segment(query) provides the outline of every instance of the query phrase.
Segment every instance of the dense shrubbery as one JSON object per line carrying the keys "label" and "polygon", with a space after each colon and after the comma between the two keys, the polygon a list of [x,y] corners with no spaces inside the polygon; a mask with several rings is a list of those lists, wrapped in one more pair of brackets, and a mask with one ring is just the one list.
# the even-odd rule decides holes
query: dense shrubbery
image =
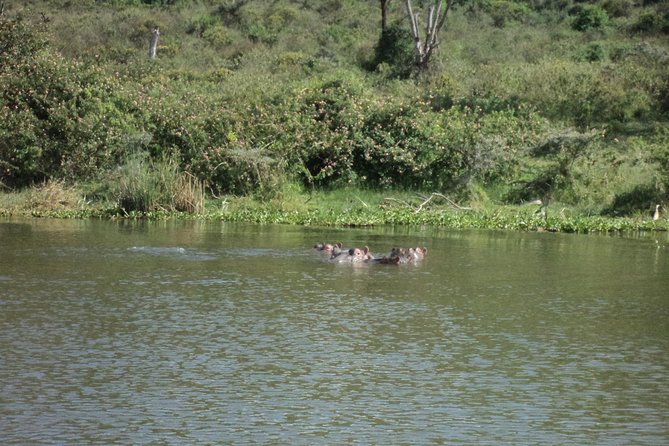
{"label": "dense shrubbery", "polygon": [[572,28],[578,31],[585,31],[601,29],[608,24],[609,17],[606,11],[597,5],[587,5],[587,4],[577,8],[577,12],[572,23]]}
{"label": "dense shrubbery", "polygon": [[373,68],[392,77],[408,78],[413,70],[414,61],[413,38],[409,29],[401,21],[390,25],[382,31],[376,47]]}
{"label": "dense shrubbery", "polygon": [[101,171],[113,168],[124,155],[124,136],[132,125],[133,117],[127,113],[129,105],[119,79],[106,75],[96,67],[66,60],[57,54],[46,50],[37,35],[28,31],[21,19],[14,22],[0,19],[1,37],[4,43],[0,57],[0,136],[1,182],[8,186],[22,186],[54,178],[72,180],[87,179]]}
{"label": "dense shrubbery", "polygon": [[[280,193],[288,182],[309,188],[351,186],[447,191],[464,195],[480,186],[498,191],[499,199],[530,200],[544,193],[539,185],[549,185],[552,198],[587,205],[596,211],[619,204],[629,211],[625,194],[646,191],[636,202],[638,211],[650,201],[668,200],[667,151],[666,121],[669,110],[669,50],[661,36],[666,32],[659,5],[640,8],[621,0],[592,5],[552,2],[476,1],[456,6],[442,36],[440,50],[430,72],[417,73],[413,68],[412,42],[398,1],[393,23],[382,33],[370,15],[377,13],[378,2],[278,1],[270,5],[264,2],[121,1],[68,7],[48,24],[50,33],[36,32],[35,24],[45,27],[36,11],[32,20],[7,13],[0,18],[0,183],[12,189],[51,180],[108,182],[126,189],[105,188],[127,210],[189,207],[150,197],[168,188],[149,174],[168,164],[173,174],[167,182],[187,189],[186,180],[214,195],[235,194],[268,198]],[[594,127],[600,136],[573,153],[565,148],[558,156],[540,157],[531,150],[567,135],[589,134]],[[147,61],[148,29],[161,26],[158,60]],[[117,30],[86,39],[86,21],[94,18]],[[611,176],[631,178],[611,186],[602,179]],[[634,141],[634,155],[623,149],[625,141]],[[79,28],[82,35],[63,39]]]}

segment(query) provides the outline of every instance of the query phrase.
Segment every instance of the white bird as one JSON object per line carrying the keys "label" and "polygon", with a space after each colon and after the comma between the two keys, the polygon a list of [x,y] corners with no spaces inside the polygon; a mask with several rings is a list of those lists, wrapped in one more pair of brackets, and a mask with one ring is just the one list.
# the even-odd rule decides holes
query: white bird
{"label": "white bird", "polygon": [[539,199],[526,203],[528,205],[535,205],[539,206],[535,212],[534,213],[535,215],[539,215],[540,217],[547,218],[547,209],[548,203]]}
{"label": "white bird", "polygon": [[661,205],[657,204],[653,215],[653,221],[659,221],[661,217],[660,206]]}

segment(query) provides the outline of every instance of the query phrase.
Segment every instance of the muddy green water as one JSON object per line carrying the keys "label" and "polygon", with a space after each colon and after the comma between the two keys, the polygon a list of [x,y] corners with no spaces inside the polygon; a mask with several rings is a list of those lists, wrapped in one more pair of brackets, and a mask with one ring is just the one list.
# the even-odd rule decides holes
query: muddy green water
{"label": "muddy green water", "polygon": [[[627,237],[426,229],[338,229],[197,222],[129,222],[38,220],[0,220],[0,444],[189,444],[636,444],[669,444],[669,241],[666,236]],[[359,266],[329,264],[310,248],[317,241],[340,241],[384,253],[394,246],[428,246],[428,258],[421,265]]]}

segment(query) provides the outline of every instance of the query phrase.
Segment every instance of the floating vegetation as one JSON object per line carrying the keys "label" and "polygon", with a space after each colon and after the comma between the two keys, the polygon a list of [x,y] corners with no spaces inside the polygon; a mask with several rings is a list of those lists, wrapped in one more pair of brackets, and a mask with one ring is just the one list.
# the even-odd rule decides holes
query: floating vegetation
{"label": "floating vegetation", "polygon": [[[54,218],[156,220],[176,219],[185,220],[203,220],[313,226],[356,227],[369,227],[385,225],[430,226],[457,229],[494,229],[524,231],[575,233],[606,233],[630,231],[669,231],[669,221],[664,216],[654,221],[651,214],[639,214],[629,217],[615,217],[595,215],[578,215],[576,211],[564,208],[560,211],[550,209],[546,215],[544,208],[540,213],[534,205],[491,205],[466,207],[449,200],[439,200],[421,197],[419,201],[412,202],[412,197],[388,200],[382,193],[378,196],[337,192],[312,199],[299,194],[287,199],[262,202],[244,197],[229,197],[210,202],[201,212],[185,212],[162,209],[146,211],[121,209],[114,203],[95,203],[89,204],[78,202],[76,206],[47,208],[21,205],[16,197],[8,198],[0,202],[0,217],[20,216]],[[30,202],[31,193],[25,198]]]}

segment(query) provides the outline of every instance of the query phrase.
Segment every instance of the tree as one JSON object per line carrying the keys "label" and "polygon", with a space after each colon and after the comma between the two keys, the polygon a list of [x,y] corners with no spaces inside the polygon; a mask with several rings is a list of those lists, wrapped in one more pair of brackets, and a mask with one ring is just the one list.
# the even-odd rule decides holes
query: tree
{"label": "tree", "polygon": [[391,0],[380,0],[381,14],[381,27],[382,33],[387,27],[388,7]]}
{"label": "tree", "polygon": [[379,70],[379,66],[384,63],[389,71],[383,70],[389,77],[407,78],[411,76],[413,69],[414,56],[412,47],[413,39],[408,29],[400,23],[392,23],[382,30],[380,38],[376,47],[374,63],[375,69]]}
{"label": "tree", "polygon": [[411,32],[414,40],[415,60],[416,66],[420,69],[427,69],[431,56],[440,43],[438,35],[444,24],[447,16],[452,6],[453,0],[447,0],[445,9],[442,0],[434,0],[434,4],[429,6],[427,12],[427,21],[425,29],[425,36],[422,41],[419,30],[417,16],[413,11],[411,0],[405,0],[406,13],[410,21]]}

